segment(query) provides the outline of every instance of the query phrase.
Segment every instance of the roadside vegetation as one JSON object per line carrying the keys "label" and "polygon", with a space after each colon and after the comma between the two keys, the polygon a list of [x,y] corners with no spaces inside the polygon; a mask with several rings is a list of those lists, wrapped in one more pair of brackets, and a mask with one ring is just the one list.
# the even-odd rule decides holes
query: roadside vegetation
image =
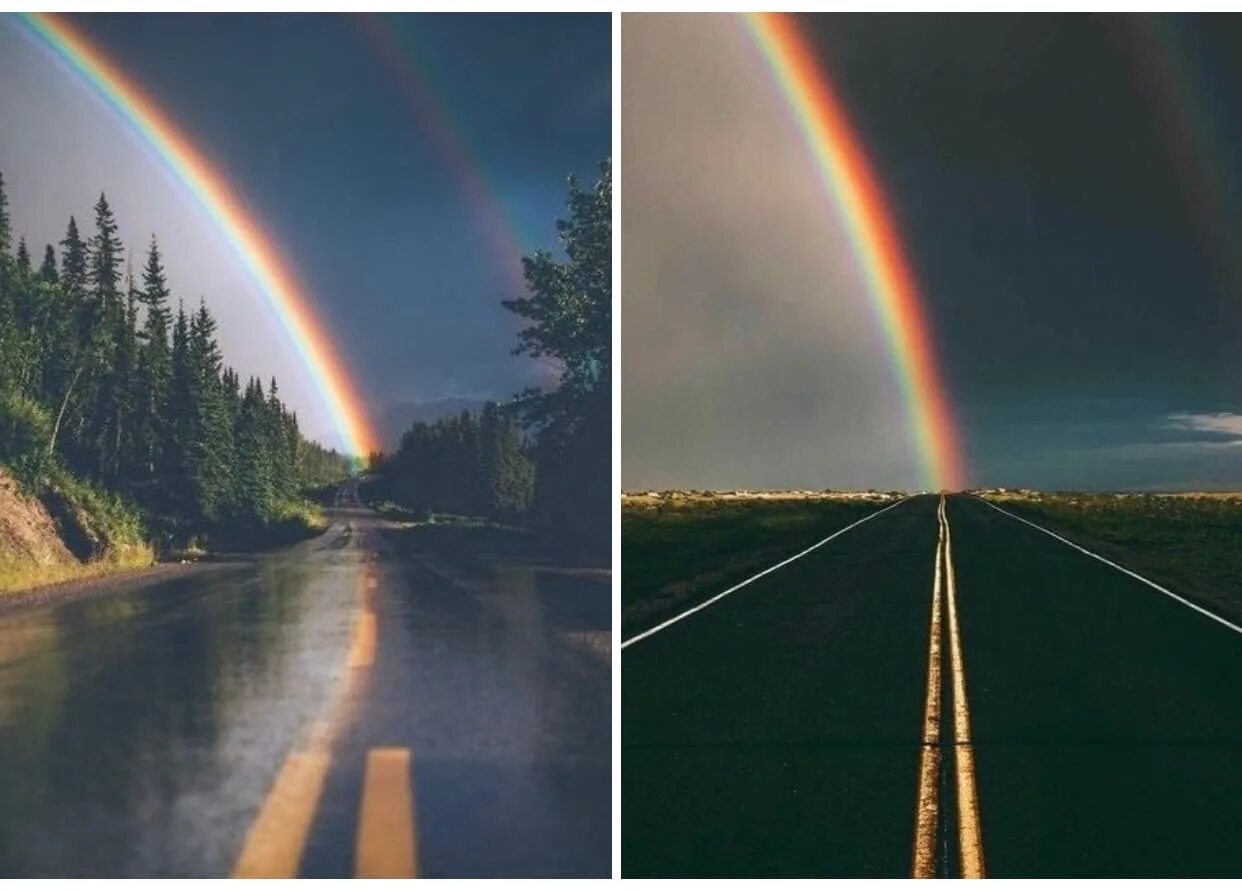
{"label": "roadside vegetation", "polygon": [[1236,621],[1242,621],[1242,494],[1196,493],[1183,494],[1035,492],[1020,490],[979,492],[989,500],[1149,578]]}
{"label": "roadside vegetation", "polygon": [[559,384],[552,390],[527,389],[504,404],[489,403],[477,414],[468,412],[430,424],[416,423],[404,434],[394,454],[371,457],[377,479],[363,490],[368,500],[419,519],[534,533],[542,547],[576,559],[607,563],[611,547],[611,167],[605,161],[597,181],[586,189],[570,178],[567,218],[557,222],[563,260],[542,249],[523,259],[526,295],[502,302],[504,307],[530,322],[519,334],[514,352],[546,362],[556,370]]}
{"label": "roadside vegetation", "polygon": [[751,493],[665,492],[624,495],[622,502],[622,639],[664,620],[787,557],[890,502],[896,495],[877,493]]}
{"label": "roadside vegetation", "polygon": [[[46,508],[85,573],[110,565],[148,564],[156,555],[216,548],[262,546],[314,528],[315,509],[302,493],[309,487],[344,478],[350,470],[348,459],[301,437],[296,417],[280,400],[277,382],[245,381],[225,363],[216,339],[216,322],[203,300],[188,310],[180,302],[176,308],[155,237],[140,258],[126,253],[111,206],[102,194],[94,206],[94,233],[84,237],[72,216],[60,245],[46,245],[37,264],[23,236],[16,236],[0,176],[0,468]],[[17,558],[0,551],[0,575],[13,579],[42,576]],[[78,548],[71,541],[83,529],[95,530],[107,547]]]}

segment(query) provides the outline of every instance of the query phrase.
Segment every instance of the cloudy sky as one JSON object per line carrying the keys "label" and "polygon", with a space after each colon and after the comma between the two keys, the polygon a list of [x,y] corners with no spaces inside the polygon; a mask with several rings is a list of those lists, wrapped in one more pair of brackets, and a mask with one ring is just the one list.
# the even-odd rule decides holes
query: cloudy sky
{"label": "cloudy sky", "polygon": [[[396,16],[369,19],[312,15],[264,16],[96,15],[74,17],[93,42],[145,89],[233,185],[296,271],[376,416],[395,404],[453,398],[502,398],[547,378],[545,367],[509,355],[519,322],[498,305],[514,291],[518,253],[555,245],[555,218],[563,212],[567,175],[591,176],[610,151],[610,26],[608,16]],[[8,16],[0,17],[0,162],[11,200],[14,226],[40,256],[45,242],[59,242],[70,214],[89,232],[92,205],[102,189],[115,209],[127,247],[143,252],[152,232],[160,239],[176,296],[195,303],[203,295],[218,317],[225,356],[243,374],[275,375],[307,434],[333,441],[331,422],[275,317],[207,216],[127,126]]]}
{"label": "cloudy sky", "polygon": [[[950,400],[957,411],[970,484],[1097,488],[1242,487],[1242,24],[1236,19],[1041,16],[834,16],[800,19],[883,181],[927,305]],[[628,17],[623,28],[623,487],[913,487],[921,484],[890,360],[835,210],[824,196],[800,137],[751,41],[732,16]]]}

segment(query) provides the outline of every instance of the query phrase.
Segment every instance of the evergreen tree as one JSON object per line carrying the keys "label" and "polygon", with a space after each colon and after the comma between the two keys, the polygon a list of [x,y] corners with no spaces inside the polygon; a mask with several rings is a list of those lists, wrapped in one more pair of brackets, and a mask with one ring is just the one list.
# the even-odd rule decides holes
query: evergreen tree
{"label": "evergreen tree", "polygon": [[87,412],[75,409],[83,403],[84,379],[89,377],[90,352],[87,347],[89,334],[87,292],[87,247],[80,237],[75,218],[70,216],[65,237],[62,241],[62,265],[55,317],[57,324],[45,385],[49,407],[55,406],[55,420],[48,444],[49,453],[54,451],[58,441],[63,443],[62,428],[73,431],[66,453],[72,465],[86,451],[82,440]]}
{"label": "evergreen tree", "polygon": [[267,407],[261,384],[257,379],[252,378],[247,385],[243,397],[237,427],[237,480],[235,493],[236,509],[240,518],[252,522],[270,515],[274,506],[273,475],[270,448]]}
{"label": "evergreen tree", "polygon": [[172,360],[169,342],[170,294],[157,242],[153,235],[143,273],[143,287],[140,295],[145,311],[138,360],[138,384],[136,445],[139,455],[139,473],[145,482],[156,482],[168,470],[164,456],[168,438],[170,389],[172,385]]}
{"label": "evergreen tree", "polygon": [[85,302],[88,272],[87,265],[87,246],[80,237],[75,218],[71,216],[68,223],[65,238],[61,241],[62,251],[62,280],[66,293],[74,306],[78,307]]}
{"label": "evergreen tree", "polygon": [[26,242],[25,237],[21,236],[19,240],[16,258],[16,267],[19,275],[26,276],[30,275],[32,263]]}
{"label": "evergreen tree", "polygon": [[88,246],[88,277],[89,294],[84,309],[84,346],[89,371],[82,399],[90,409],[80,431],[82,468],[90,477],[115,479],[117,441],[120,435],[117,423],[122,407],[122,386],[115,365],[117,346],[124,313],[120,291],[120,271],[123,247],[117,234],[118,226],[105,195],[101,194],[95,208],[96,231]]}
{"label": "evergreen tree", "polygon": [[200,307],[190,321],[188,342],[190,435],[183,445],[187,461],[187,472],[199,520],[210,523],[220,520],[229,506],[232,494],[231,470],[234,458],[234,438],[220,376],[222,367],[221,356],[215,339],[216,323],[206,307],[205,302],[200,301]]}
{"label": "evergreen tree", "polygon": [[9,204],[2,171],[0,171],[0,255],[7,255],[11,246],[11,223],[9,211]]}
{"label": "evergreen tree", "polygon": [[243,393],[237,371],[223,366],[214,319],[203,302],[192,315],[180,306],[174,324],[169,307],[170,290],[156,239],[152,238],[139,286],[131,270],[121,282],[122,246],[113,212],[102,194],[95,207],[96,233],[85,243],[72,216],[59,253],[49,244],[36,271],[24,238],[12,254],[7,198],[0,178],[0,437],[0,465],[20,470],[23,480],[42,481],[48,469],[66,469],[114,492],[126,492],[167,540],[217,534],[240,518],[259,530],[277,518],[304,486],[340,480],[349,470],[347,458],[301,439],[296,416],[282,404],[274,378],[266,395],[259,380],[251,379]]}
{"label": "evergreen tree", "polygon": [[115,404],[112,428],[114,437],[111,475],[113,484],[131,490],[138,480],[140,462],[134,421],[141,396],[138,372],[138,348],[137,325],[139,296],[131,268],[127,274],[124,310],[114,319],[116,349],[111,376],[115,379]]}
{"label": "evergreen tree", "polygon": [[45,246],[44,256],[39,273],[40,280],[48,284],[57,284],[59,280],[57,268],[55,251],[52,245],[49,244]]}

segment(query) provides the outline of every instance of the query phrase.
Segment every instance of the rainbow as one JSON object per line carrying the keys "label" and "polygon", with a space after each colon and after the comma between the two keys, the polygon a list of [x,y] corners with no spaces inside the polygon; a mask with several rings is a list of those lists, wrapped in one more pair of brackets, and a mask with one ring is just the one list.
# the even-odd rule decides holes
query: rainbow
{"label": "rainbow", "polygon": [[957,430],[933,349],[933,339],[922,298],[881,187],[842,106],[792,15],[752,12],[743,18],[799,127],[827,193],[839,209],[887,340],[897,379],[910,420],[926,486],[933,489],[960,489],[965,477]]}
{"label": "rainbow", "polygon": [[380,444],[343,363],[316,317],[309,299],[298,285],[295,276],[252,213],[245,208],[233,189],[150,98],[63,16],[47,13],[28,13],[21,16],[31,33],[75,71],[148,142],[187,188],[227,240],[276,313],[320,395],[347,452],[358,458],[366,455]]}
{"label": "rainbow", "polygon": [[373,12],[350,17],[375,55],[384,65],[394,84],[411,104],[420,133],[428,137],[458,181],[459,186],[491,246],[491,250],[515,295],[525,293],[525,284],[521,259],[524,252],[515,226],[498,198],[498,191],[488,180],[483,166],[462,135],[464,128],[452,119],[445,107],[430,88],[426,76],[413,63],[414,56],[404,49],[399,33],[388,17]]}

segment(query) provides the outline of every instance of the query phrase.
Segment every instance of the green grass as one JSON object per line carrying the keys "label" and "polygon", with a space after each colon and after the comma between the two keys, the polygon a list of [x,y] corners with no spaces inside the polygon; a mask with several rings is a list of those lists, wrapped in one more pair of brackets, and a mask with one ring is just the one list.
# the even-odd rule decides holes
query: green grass
{"label": "green grass", "polygon": [[1203,494],[1136,494],[1024,493],[986,494],[998,504],[1146,576],[1180,594],[1227,615],[1235,621],[1242,619],[1242,496]]}
{"label": "green grass", "polygon": [[804,498],[723,497],[709,494],[632,496],[622,502],[622,633],[625,638],[655,624],[819,540],[891,501],[893,496],[878,495],[864,499],[827,495]]}
{"label": "green grass", "polygon": [[100,559],[85,563],[60,564],[45,566],[25,564],[15,565],[0,561],[0,594],[18,592],[35,587],[78,580],[84,580],[147,567],[154,563],[154,551],[148,546],[124,548],[110,552]]}

